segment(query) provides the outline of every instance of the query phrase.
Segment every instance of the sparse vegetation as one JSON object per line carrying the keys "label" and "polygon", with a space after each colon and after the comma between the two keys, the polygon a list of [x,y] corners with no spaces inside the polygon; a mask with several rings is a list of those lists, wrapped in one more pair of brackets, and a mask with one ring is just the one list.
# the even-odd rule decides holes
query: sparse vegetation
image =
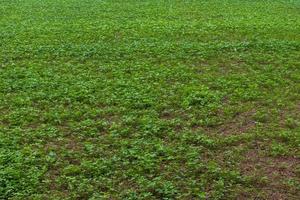
{"label": "sparse vegetation", "polygon": [[298,199],[300,195],[300,153],[300,0],[280,0],[250,1],[244,0],[176,1],[150,0],[144,1],[76,0],[0,0],[0,199],[255,199]]}

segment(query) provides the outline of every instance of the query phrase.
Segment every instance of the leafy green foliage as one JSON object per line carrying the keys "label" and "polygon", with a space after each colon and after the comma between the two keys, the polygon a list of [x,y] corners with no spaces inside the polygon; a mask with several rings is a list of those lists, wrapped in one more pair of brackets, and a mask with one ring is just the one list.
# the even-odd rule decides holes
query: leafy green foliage
{"label": "leafy green foliage", "polygon": [[280,198],[297,199],[299,176],[300,111],[300,24],[299,1],[294,0],[288,1],[271,0],[261,1],[233,1],[224,0],[196,1],[130,0],[126,1],[98,0],[1,0],[0,5],[0,199],[206,199],[267,198],[279,192]]}

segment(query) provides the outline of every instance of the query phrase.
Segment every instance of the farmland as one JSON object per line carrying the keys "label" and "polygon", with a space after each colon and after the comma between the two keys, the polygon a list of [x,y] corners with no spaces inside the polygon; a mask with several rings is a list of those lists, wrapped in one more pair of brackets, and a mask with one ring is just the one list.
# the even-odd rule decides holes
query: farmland
{"label": "farmland", "polygon": [[299,199],[300,193],[300,0],[212,0],[208,1],[200,0],[144,0],[0,0],[0,199],[195,199]]}

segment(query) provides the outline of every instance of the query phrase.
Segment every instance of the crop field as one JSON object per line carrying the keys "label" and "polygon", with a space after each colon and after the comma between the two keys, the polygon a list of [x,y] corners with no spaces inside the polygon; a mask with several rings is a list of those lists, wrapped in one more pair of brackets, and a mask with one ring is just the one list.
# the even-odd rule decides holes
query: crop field
{"label": "crop field", "polygon": [[144,200],[159,199],[165,200],[216,199],[244,199],[297,200],[300,196],[300,0],[112,0],[0,0],[0,199],[47,199],[51,200],[68,199],[113,199]]}

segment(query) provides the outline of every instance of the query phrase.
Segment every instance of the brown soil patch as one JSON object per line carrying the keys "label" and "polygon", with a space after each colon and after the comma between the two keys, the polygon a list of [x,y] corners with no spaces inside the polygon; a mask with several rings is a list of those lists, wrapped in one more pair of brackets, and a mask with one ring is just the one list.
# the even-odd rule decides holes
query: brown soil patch
{"label": "brown soil patch", "polygon": [[[240,164],[242,174],[249,176],[254,177],[255,181],[257,178],[257,183],[255,183],[254,187],[262,192],[266,196],[262,199],[278,200],[289,199],[296,199],[300,196],[300,192],[294,187],[290,187],[284,182],[289,179],[293,179],[297,181],[300,181],[299,175],[297,175],[296,170],[300,165],[300,159],[295,157],[271,157],[260,154],[259,150],[250,150],[245,156],[245,160]],[[250,199],[246,196],[255,196],[255,194],[241,194],[239,199]],[[267,178],[266,182],[258,181],[263,177]]]}
{"label": "brown soil patch", "polygon": [[[48,141],[44,148],[46,152],[55,152],[57,158],[55,159],[59,160],[63,160],[67,161],[71,164],[78,165],[80,165],[80,160],[79,160],[74,157],[64,157],[62,156],[62,152],[66,150],[69,151],[74,152],[74,154],[83,150],[83,146],[80,142],[79,139],[74,136],[67,134],[64,138]],[[68,195],[68,190],[67,186],[62,186],[57,184],[57,180],[61,175],[62,171],[61,167],[54,164],[54,165],[50,167],[47,173],[48,176],[50,181],[49,185],[49,189],[60,193],[64,195]]]}
{"label": "brown soil patch", "polygon": [[231,121],[223,123],[223,124],[219,126],[217,132],[224,135],[233,135],[245,133],[254,128],[255,128],[256,124],[256,123],[252,118],[256,111],[252,110],[247,112],[237,114]]}
{"label": "brown soil patch", "polygon": [[286,121],[286,120],[288,117],[288,116],[292,117],[296,119],[298,118],[299,120],[300,114],[300,102],[298,102],[293,109],[289,108],[291,109],[284,109],[280,111],[279,116],[279,123],[280,127],[285,127],[287,126]]}
{"label": "brown soil patch", "polygon": [[166,120],[171,120],[175,118],[174,114],[169,112],[162,112],[164,113],[160,114],[160,118]]}

